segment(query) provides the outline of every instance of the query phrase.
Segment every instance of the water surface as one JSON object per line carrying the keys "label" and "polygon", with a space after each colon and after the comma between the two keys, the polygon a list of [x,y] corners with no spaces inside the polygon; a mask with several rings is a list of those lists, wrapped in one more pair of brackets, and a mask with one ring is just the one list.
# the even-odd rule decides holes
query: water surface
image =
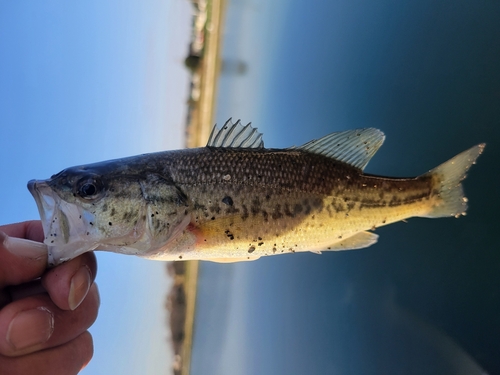
{"label": "water surface", "polygon": [[464,183],[470,206],[467,216],[459,219],[415,219],[378,229],[379,243],[365,250],[322,254],[291,254],[231,265],[201,263],[192,368],[192,374],[453,374],[500,373],[499,349],[500,345],[500,257],[496,236],[500,202],[497,193],[500,152],[500,49],[500,2],[490,1],[338,1],[328,2],[284,1],[235,1],[229,2],[223,58],[246,69],[229,69],[221,74],[217,118],[220,124],[230,117],[250,121],[262,131],[267,147],[285,147],[343,129],[373,126],[385,131],[387,141],[365,170],[370,173],[395,176],[411,176],[421,174],[476,143],[487,142],[487,149]]}

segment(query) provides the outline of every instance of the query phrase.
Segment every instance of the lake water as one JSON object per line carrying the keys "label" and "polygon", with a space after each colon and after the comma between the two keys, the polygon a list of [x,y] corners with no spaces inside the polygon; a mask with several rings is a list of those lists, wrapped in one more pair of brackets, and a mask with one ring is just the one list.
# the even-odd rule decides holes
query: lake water
{"label": "lake water", "polygon": [[363,127],[378,127],[386,133],[387,140],[365,171],[369,173],[394,176],[418,176],[478,142],[486,142],[488,146],[464,184],[470,207],[467,216],[459,219],[415,219],[378,229],[379,242],[368,249],[335,253],[287,255],[263,258],[254,262],[225,265],[201,262],[191,374],[461,374],[500,373],[500,254],[496,236],[500,203],[498,198],[500,150],[500,1],[421,1],[415,2],[344,0],[328,2],[237,0],[229,2],[223,46],[224,69],[220,79],[217,113],[218,124],[230,117],[251,121],[263,132],[266,147],[287,147],[340,130]]}

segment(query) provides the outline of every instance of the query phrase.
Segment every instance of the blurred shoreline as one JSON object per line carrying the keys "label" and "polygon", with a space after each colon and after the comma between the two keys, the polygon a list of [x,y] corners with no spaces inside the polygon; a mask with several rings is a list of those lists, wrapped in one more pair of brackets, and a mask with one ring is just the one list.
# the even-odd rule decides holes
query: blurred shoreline
{"label": "blurred shoreline", "polygon": [[[193,11],[191,34],[191,38],[185,63],[191,74],[186,123],[186,148],[204,147],[212,128],[216,103],[217,85],[220,68],[220,58],[222,27],[226,6],[226,0],[191,0]],[[171,262],[167,264],[168,273],[173,277],[174,283],[167,297],[167,308],[169,312],[169,325],[171,333],[171,341],[174,353],[174,359],[172,370],[174,375],[190,375],[191,350],[193,338],[198,272],[198,261],[185,261],[183,262]]]}

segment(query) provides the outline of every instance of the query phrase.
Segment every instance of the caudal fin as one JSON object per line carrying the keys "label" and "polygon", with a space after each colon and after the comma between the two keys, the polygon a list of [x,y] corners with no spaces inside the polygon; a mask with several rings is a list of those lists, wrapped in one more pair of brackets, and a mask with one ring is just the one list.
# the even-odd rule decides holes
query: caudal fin
{"label": "caudal fin", "polygon": [[431,218],[451,216],[459,217],[460,215],[464,215],[467,208],[467,199],[464,195],[461,181],[464,180],[468,171],[485,148],[485,143],[475,146],[457,155],[448,161],[426,173],[425,176],[433,175],[439,182],[439,195],[441,199],[440,203],[435,206],[432,211],[425,216]]}

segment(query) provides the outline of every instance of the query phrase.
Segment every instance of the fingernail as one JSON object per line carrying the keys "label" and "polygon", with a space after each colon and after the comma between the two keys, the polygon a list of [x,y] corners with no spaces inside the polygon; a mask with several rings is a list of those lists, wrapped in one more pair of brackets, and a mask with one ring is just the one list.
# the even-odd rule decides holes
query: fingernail
{"label": "fingernail", "polygon": [[72,276],[71,282],[68,300],[69,306],[71,310],[75,310],[82,302],[85,298],[91,286],[91,275],[89,267],[85,265],[80,267],[73,277]]}
{"label": "fingernail", "polygon": [[51,337],[54,329],[54,317],[51,311],[44,307],[40,307],[35,309],[23,311],[17,314],[11,322],[7,331],[7,340],[15,350],[19,350],[44,343]]}
{"label": "fingernail", "polygon": [[48,250],[46,245],[42,243],[38,242],[9,236],[3,232],[0,232],[0,243],[2,243],[4,248],[13,254],[21,257],[37,259],[46,258]]}

